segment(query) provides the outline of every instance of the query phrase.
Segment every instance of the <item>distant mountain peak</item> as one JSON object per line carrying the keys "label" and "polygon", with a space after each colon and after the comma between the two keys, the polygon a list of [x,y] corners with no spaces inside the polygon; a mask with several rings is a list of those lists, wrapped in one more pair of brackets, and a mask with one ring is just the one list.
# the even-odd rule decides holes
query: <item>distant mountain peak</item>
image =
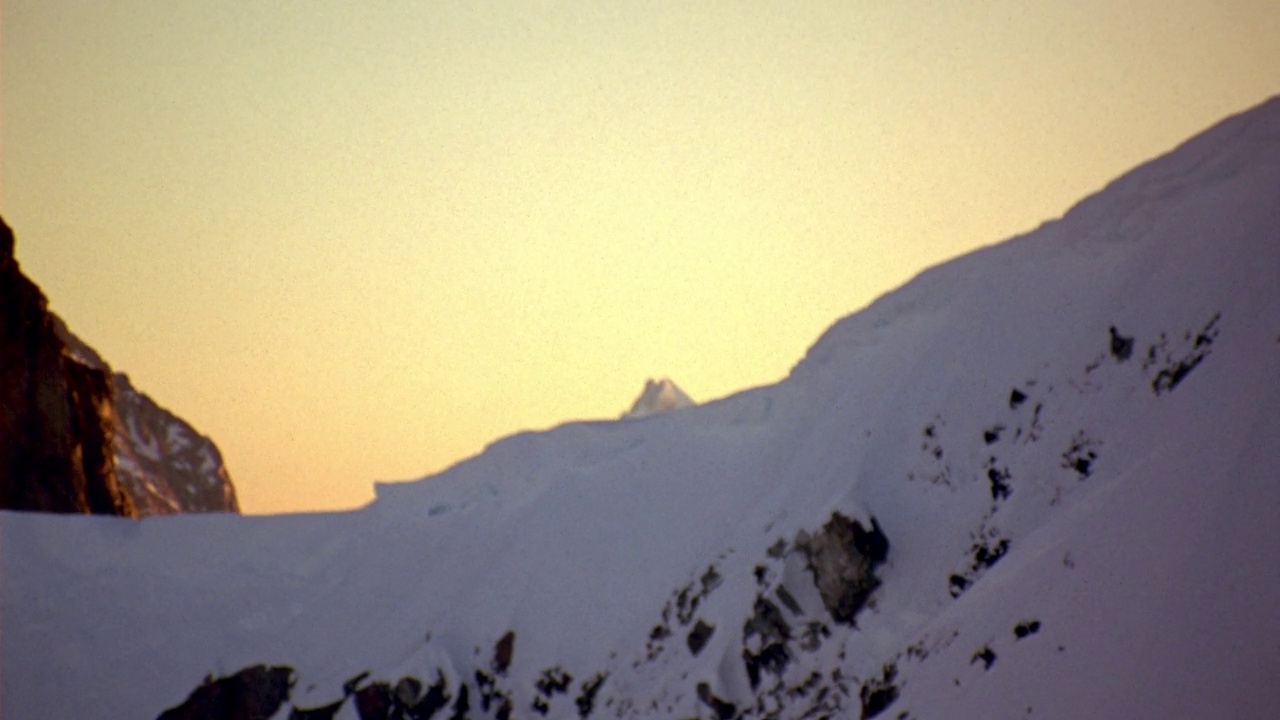
{"label": "distant mountain peak", "polygon": [[664,377],[656,380],[651,378],[646,381],[644,389],[631,406],[630,410],[623,414],[622,418],[639,418],[657,413],[666,412],[696,405],[692,398],[681,389],[671,379]]}

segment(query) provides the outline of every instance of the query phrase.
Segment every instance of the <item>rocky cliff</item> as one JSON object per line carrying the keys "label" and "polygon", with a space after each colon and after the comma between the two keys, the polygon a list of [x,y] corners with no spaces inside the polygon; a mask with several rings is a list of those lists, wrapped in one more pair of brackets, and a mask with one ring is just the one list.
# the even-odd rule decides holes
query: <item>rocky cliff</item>
{"label": "rocky cliff", "polygon": [[14,255],[14,237],[10,228],[0,219],[0,507],[47,512],[112,514],[137,517],[137,508],[117,480],[112,445],[115,430],[110,418],[113,395],[110,374],[74,358],[57,332],[53,316],[47,311],[47,300],[39,288],[22,274]]}
{"label": "rocky cliff", "polygon": [[159,515],[186,512],[239,512],[239,507],[235,489],[217,446],[184,420],[157,404],[151,397],[134,386],[127,374],[113,371],[96,351],[71,332],[61,320],[55,316],[55,326],[72,355],[83,364],[108,372],[115,392],[110,414],[115,431],[113,449],[117,475],[123,488],[133,497],[141,515]]}
{"label": "rocky cliff", "polygon": [[[6,460],[0,471],[5,494],[0,507],[34,510],[111,513],[102,503],[95,505],[37,500],[40,495],[67,491],[56,478],[71,477],[59,468],[35,477],[28,471],[9,470],[22,463],[43,463],[34,457],[82,457],[71,464],[93,465],[88,486],[104,485],[107,473],[115,493],[122,493],[131,510],[122,514],[142,516],[190,512],[239,512],[235,490],[216,444],[134,386],[126,374],[114,372],[95,350],[72,333],[61,319],[47,310],[47,302],[39,288],[22,274],[13,255],[13,232],[4,224],[1,310],[4,324],[2,372],[3,416],[0,433]],[[74,450],[84,443],[40,449],[21,439],[23,427],[29,433],[50,433],[60,437],[61,429],[41,430],[19,396],[41,392],[51,398],[64,391],[59,383],[67,384],[68,402],[78,403],[76,432],[89,432],[90,451]]]}

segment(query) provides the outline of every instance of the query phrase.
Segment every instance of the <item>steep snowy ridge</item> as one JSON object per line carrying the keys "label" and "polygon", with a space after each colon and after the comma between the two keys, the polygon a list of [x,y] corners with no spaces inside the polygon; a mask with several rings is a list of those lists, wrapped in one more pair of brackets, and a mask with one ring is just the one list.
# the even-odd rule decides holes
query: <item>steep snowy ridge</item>
{"label": "steep snowy ridge", "polygon": [[1280,542],[1280,382],[1280,100],[1219,124],[1035,231],[932,269],[826,331],[784,382],[639,422],[585,422],[501,439],[477,456],[421,482],[379,485],[377,501],[357,512],[277,517],[181,516],[134,522],[0,513],[3,625],[0,643],[0,714],[7,718],[100,717],[210,717],[213,694],[238,684],[275,718],[696,718],[1273,717],[1280,707],[1270,672],[1280,665],[1280,584],[1272,570]]}

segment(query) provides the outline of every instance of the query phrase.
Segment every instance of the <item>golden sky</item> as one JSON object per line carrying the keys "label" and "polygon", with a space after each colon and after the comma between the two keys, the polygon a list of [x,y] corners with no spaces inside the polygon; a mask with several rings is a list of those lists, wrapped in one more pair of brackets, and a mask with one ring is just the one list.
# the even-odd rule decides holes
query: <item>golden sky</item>
{"label": "golden sky", "polygon": [[372,499],[372,481],[415,478],[448,466],[503,435],[575,419],[617,417],[651,376],[670,376],[700,402],[782,378],[826,327],[932,264],[1033,228],[1118,175],[1225,116],[1280,92],[1280,6],[1273,0],[1004,2],[839,0],[803,2],[351,2],[328,0],[1,0],[0,5],[0,210],[18,235],[18,259],[72,328],[145,391],[219,443],[247,513],[349,508]]}

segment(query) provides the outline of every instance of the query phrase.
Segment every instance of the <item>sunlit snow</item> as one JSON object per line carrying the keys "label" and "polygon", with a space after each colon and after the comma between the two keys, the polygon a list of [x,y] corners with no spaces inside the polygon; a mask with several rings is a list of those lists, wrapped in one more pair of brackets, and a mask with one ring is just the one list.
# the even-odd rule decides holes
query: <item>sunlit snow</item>
{"label": "sunlit snow", "polygon": [[[940,265],[828,329],[783,382],[643,421],[580,422],[498,440],[476,457],[422,481],[379,485],[377,501],[357,512],[270,517],[172,516],[141,521],[0,512],[0,716],[13,720],[59,717],[152,717],[180,704],[205,679],[259,664],[291,666],[296,682],[275,717],[344,700],[344,682],[446,681],[453,715],[467,686],[470,717],[495,717],[479,702],[486,673],[515,716],[659,718],[866,717],[911,718],[1280,717],[1280,613],[1280,373],[1280,100],[1273,100],[1212,129],[1119,180],[1039,230]],[[824,605],[804,549],[837,513],[861,528],[881,527],[889,545],[875,587],[850,624],[838,622]],[[494,670],[502,638],[511,632],[509,669]],[[743,657],[780,647],[750,674]],[[336,717],[359,717],[349,697]]]}

